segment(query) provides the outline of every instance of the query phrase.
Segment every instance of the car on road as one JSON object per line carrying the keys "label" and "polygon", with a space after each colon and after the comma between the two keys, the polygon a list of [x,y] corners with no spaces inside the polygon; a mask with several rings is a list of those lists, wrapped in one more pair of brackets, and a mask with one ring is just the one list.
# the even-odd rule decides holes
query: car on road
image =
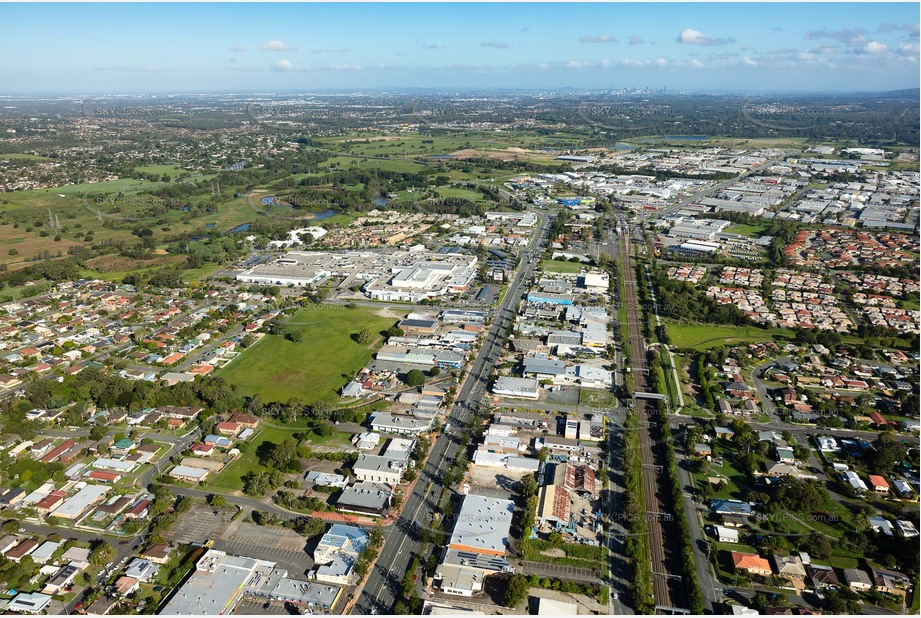
{"label": "car on road", "polygon": [[79,610],[83,605],[83,601],[79,601],[74,607],[74,610]]}
{"label": "car on road", "polygon": [[619,598],[619,593],[615,591],[613,592],[612,592],[611,596],[613,600],[618,600]]}

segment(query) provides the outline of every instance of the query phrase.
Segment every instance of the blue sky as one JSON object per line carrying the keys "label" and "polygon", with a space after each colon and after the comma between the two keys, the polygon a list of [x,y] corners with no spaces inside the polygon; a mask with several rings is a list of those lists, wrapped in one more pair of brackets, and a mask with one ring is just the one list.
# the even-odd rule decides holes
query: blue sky
{"label": "blue sky", "polygon": [[868,91],[919,87],[919,7],[918,3],[625,4],[163,4],[0,4],[0,23],[5,24],[0,41],[0,94],[49,93],[187,92],[431,87],[588,88],[653,87],[673,90]]}

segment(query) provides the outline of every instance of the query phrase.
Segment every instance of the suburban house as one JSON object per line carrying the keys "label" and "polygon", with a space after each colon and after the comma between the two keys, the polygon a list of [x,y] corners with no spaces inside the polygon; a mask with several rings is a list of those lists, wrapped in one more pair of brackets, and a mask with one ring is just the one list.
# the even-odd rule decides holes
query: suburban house
{"label": "suburban house", "polygon": [[755,575],[768,576],[772,574],[770,563],[765,559],[756,554],[732,551],[730,554],[731,560],[734,568],[745,572],[750,575]]}
{"label": "suburban house", "polygon": [[816,590],[824,589],[839,586],[840,582],[834,569],[830,566],[810,564],[807,568],[807,572]]}
{"label": "suburban house", "polygon": [[806,576],[806,571],[799,556],[780,556],[775,554],[772,558],[777,575],[784,578],[792,580],[803,580]]}
{"label": "suburban house", "polygon": [[860,591],[869,591],[873,586],[871,578],[865,571],[857,569],[844,569],[843,572],[845,582],[851,590]]}
{"label": "suburban house", "polygon": [[889,492],[890,488],[889,484],[884,477],[877,475],[869,475],[868,478],[870,485],[874,492],[881,494],[886,494]]}

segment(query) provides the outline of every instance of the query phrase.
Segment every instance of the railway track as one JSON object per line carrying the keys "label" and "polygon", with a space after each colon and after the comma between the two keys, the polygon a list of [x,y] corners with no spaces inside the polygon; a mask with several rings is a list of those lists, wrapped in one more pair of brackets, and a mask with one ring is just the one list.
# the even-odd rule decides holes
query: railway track
{"label": "railway track", "polygon": [[[673,518],[675,510],[671,502],[671,494],[662,477],[665,463],[664,445],[661,439],[661,424],[668,420],[655,418],[658,413],[649,400],[635,399],[640,436],[639,440],[642,466],[642,479],[650,540],[650,554],[652,565],[653,600],[657,607],[682,609],[688,607],[688,598],[682,582],[682,571],[677,534]],[[624,279],[625,299],[635,392],[642,392],[648,390],[646,347],[642,332],[642,317],[638,301],[629,227],[624,223],[625,233],[620,236],[618,245],[622,265],[621,275]]]}

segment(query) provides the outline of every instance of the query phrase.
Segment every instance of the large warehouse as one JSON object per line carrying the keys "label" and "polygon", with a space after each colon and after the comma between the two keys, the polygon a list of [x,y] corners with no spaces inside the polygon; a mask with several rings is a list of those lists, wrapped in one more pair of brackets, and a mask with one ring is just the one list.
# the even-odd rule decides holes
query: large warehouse
{"label": "large warehouse", "polygon": [[331,278],[342,278],[341,287],[346,288],[361,284],[365,294],[374,300],[418,302],[422,300],[466,291],[477,275],[477,257],[458,253],[446,254],[430,252],[420,245],[407,250],[391,252],[365,251],[318,252],[292,251],[269,263],[256,265],[236,275],[238,282],[301,287],[317,285]]}

